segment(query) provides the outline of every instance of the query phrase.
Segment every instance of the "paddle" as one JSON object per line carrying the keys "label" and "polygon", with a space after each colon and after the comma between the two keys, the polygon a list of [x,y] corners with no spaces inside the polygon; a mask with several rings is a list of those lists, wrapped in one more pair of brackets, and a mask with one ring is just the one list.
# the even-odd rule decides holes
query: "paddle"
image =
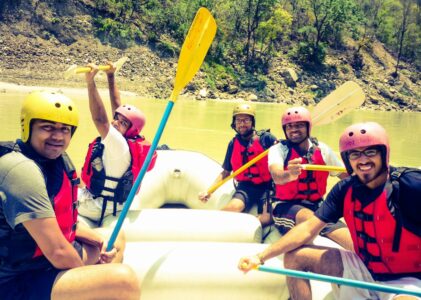
{"label": "paddle", "polygon": [[346,172],[346,168],[337,166],[323,165],[304,164],[300,165],[302,166],[303,170],[314,171],[326,171],[331,172],[329,171],[338,172]]}
{"label": "paddle", "polygon": [[[71,65],[64,73],[64,79],[67,79],[74,75],[82,73],[86,73],[91,71],[91,67],[79,67],[76,65]],[[114,63],[116,68],[116,73],[128,59],[128,57],[122,57]],[[101,65],[97,67],[100,70],[105,71],[110,69],[110,65]]]}
{"label": "paddle", "polygon": [[397,294],[403,294],[416,296],[421,297],[421,290],[416,291],[414,290],[388,286],[380,284],[366,282],[344,278],[318,274],[310,272],[306,272],[288,269],[284,269],[272,267],[264,266],[262,265],[257,267],[257,270],[265,272],[273,273],[295,277],[299,278],[310,279],[332,283],[360,288],[373,290],[383,292]]}
{"label": "paddle", "polygon": [[145,160],[137,178],[136,179],[120,214],[118,220],[107,245],[107,251],[111,250],[132,202],[140,184],[148,168],[172,109],[177,98],[180,92],[193,77],[199,69],[210,46],[215,35],[217,26],[215,20],[207,9],[202,7],[198,10],[184,42],[179,57],[174,87],[165,111]]}
{"label": "paddle", "polygon": [[[354,82],[348,81],[339,87],[318,103],[312,113],[313,117],[313,125],[320,125],[329,123],[335,121],[355,108],[358,107],[364,102],[365,96],[360,86]],[[226,182],[241,173],[255,163],[267,155],[269,151],[269,148],[248,162],[231,174],[222,180],[216,183],[208,189],[207,194],[211,194]],[[309,165],[307,165],[307,170],[311,170]],[[322,171],[329,171],[326,169]]]}

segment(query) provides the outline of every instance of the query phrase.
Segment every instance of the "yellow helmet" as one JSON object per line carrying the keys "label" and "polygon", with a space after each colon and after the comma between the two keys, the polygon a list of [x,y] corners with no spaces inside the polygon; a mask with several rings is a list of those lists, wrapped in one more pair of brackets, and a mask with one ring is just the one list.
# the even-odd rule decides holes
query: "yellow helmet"
{"label": "yellow helmet", "polygon": [[31,120],[38,119],[61,123],[72,126],[72,134],[74,133],[78,125],[79,117],[78,109],[71,99],[61,94],[42,91],[37,91],[29,94],[23,102],[21,110],[21,117],[22,139],[23,142],[27,142],[30,136],[31,124]]}
{"label": "yellow helmet", "polygon": [[239,114],[244,114],[249,115],[253,117],[255,117],[255,110],[251,105],[247,104],[239,104],[234,107],[233,113],[233,117],[234,117]]}
{"label": "yellow helmet", "polygon": [[235,117],[240,114],[250,115],[252,118],[252,128],[256,127],[255,126],[255,110],[251,105],[247,104],[239,104],[234,107],[233,112],[231,126],[232,129],[236,130],[235,127]]}

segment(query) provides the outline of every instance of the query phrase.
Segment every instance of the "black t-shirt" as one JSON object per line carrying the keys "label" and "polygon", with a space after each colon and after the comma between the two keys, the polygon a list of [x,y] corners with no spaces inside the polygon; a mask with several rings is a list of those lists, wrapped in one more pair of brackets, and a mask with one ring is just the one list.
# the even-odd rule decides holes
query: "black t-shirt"
{"label": "black t-shirt", "polygon": [[[319,209],[314,213],[318,218],[324,222],[337,222],[339,218],[343,217],[343,209],[345,196],[348,189],[352,186],[355,197],[361,201],[363,206],[372,202],[391,184],[390,177],[386,183],[374,189],[370,189],[361,183],[356,176],[351,176],[337,183],[332,189]],[[407,172],[402,175],[399,180],[400,184],[399,202],[398,204],[405,224],[410,224],[410,230],[419,235],[421,235],[421,176],[421,172]],[[393,197],[389,197],[388,202],[392,201]],[[395,168],[391,167],[392,172]]]}
{"label": "black t-shirt", "polygon": [[[265,150],[271,147],[276,141],[277,140],[275,136],[273,135],[268,131],[260,131],[259,134],[260,142],[262,146]],[[223,169],[230,172],[233,170],[231,163],[231,159],[233,151],[234,143],[235,138],[240,136],[236,135],[229,143],[227,149],[224,161],[222,165]],[[240,138],[238,138],[242,146],[246,147],[248,146],[251,140],[244,140]]]}

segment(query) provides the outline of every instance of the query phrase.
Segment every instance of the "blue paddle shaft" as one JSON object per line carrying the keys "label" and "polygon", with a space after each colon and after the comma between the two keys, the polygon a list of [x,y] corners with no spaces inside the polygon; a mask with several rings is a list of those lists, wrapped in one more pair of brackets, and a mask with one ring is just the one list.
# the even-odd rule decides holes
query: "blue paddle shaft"
{"label": "blue paddle shaft", "polygon": [[414,290],[400,288],[396,287],[392,287],[380,284],[366,282],[331,276],[319,274],[288,269],[284,269],[265,266],[262,265],[258,267],[258,271],[280,274],[299,278],[310,279],[332,283],[360,288],[373,290],[387,293],[398,294],[403,294],[416,296],[421,297],[421,290],[416,291]]}
{"label": "blue paddle shaft", "polygon": [[141,183],[147,171],[152,159],[154,153],[156,149],[171,112],[174,105],[174,101],[169,101],[156,133],[152,143],[142,167],[131,189],[126,201],[120,214],[116,225],[108,242],[106,250],[108,251],[112,250],[114,243],[126,217],[137,190]]}

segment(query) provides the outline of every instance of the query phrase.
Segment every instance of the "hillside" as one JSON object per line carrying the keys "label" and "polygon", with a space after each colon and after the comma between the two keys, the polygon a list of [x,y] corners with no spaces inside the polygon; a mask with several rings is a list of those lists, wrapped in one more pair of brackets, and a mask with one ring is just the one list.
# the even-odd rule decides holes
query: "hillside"
{"label": "hillside", "polygon": [[[119,73],[119,84],[122,89],[134,92],[141,96],[156,98],[166,98],[170,93],[177,65],[177,57],[165,55],[150,44],[142,43],[123,50],[102,44],[94,35],[93,17],[97,12],[92,1],[87,0],[57,1],[22,1],[13,13],[6,11],[0,19],[0,81],[29,85],[45,85],[65,87],[75,87],[84,86],[83,76],[77,76],[65,81],[62,74],[70,65],[75,64],[82,66],[90,62],[103,63],[108,59],[114,61],[123,56],[130,58]],[[183,93],[197,99],[242,99],[254,101],[279,102],[312,105],[346,80],[354,80],[362,86],[367,96],[364,107],[368,109],[388,110],[421,111],[420,75],[403,64],[399,78],[393,78],[390,74],[394,71],[395,59],[386,51],[381,43],[375,42],[369,50],[362,50],[364,68],[357,74],[349,64],[353,41],[349,40],[347,49],[336,51],[330,50],[324,68],[315,72],[305,70],[285,56],[277,57],[273,62],[269,71],[267,85],[263,90],[257,90],[252,84],[246,85],[233,82],[217,82],[216,89],[211,89],[205,79],[206,75],[201,71]],[[292,83],[290,79],[291,72],[297,74],[298,80]],[[253,75],[249,82],[253,82]]]}

